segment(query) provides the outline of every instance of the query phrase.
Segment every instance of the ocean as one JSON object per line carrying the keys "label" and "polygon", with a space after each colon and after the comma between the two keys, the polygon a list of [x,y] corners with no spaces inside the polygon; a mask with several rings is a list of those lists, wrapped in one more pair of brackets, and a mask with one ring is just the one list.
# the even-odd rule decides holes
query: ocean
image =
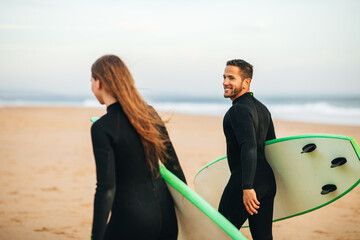
{"label": "ocean", "polygon": [[[256,97],[267,106],[271,113],[274,119],[282,120],[323,123],[342,125],[353,125],[360,126],[360,96],[338,97],[309,97],[305,98],[288,96],[289,97],[268,97],[262,98]],[[170,112],[176,112],[190,114],[197,114],[213,116],[223,116],[231,105],[231,100],[220,97],[214,98],[181,96],[175,97],[148,97],[144,96],[145,100],[159,111]],[[0,93],[0,107],[13,106],[51,106],[55,107],[62,106],[91,107],[101,107],[95,98],[91,96],[68,96],[54,95],[14,94],[8,94]]]}

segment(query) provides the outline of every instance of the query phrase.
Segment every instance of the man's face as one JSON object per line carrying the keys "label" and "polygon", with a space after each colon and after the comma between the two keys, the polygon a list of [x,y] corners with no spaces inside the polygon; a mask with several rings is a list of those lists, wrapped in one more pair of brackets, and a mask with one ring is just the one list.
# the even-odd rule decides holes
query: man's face
{"label": "man's face", "polygon": [[232,100],[236,99],[240,95],[241,89],[242,91],[243,82],[241,78],[239,68],[236,66],[226,66],[223,77],[224,79],[223,83],[224,91],[224,96],[225,98],[229,98]]}

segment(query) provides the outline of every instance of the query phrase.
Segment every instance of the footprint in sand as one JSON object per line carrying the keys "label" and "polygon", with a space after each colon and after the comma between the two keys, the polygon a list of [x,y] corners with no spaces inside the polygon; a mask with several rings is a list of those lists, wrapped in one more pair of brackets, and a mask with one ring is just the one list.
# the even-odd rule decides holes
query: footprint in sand
{"label": "footprint in sand", "polygon": [[314,233],[327,236],[327,237],[330,236],[330,233],[326,231],[320,230],[314,230],[313,233]]}
{"label": "footprint in sand", "polygon": [[42,191],[58,191],[60,190],[56,187],[51,187],[47,188],[41,188]]}
{"label": "footprint in sand", "polygon": [[63,231],[55,230],[50,228],[44,227],[43,227],[39,229],[34,229],[35,232],[50,232],[57,235],[64,235],[68,238],[73,238],[77,239],[76,238],[72,233],[70,233]]}
{"label": "footprint in sand", "polygon": [[16,218],[11,218],[10,221],[12,222],[21,223],[24,221],[22,219]]}
{"label": "footprint in sand", "polygon": [[51,229],[44,227],[40,228],[42,229],[36,229],[33,231],[38,232],[50,232],[51,230]]}

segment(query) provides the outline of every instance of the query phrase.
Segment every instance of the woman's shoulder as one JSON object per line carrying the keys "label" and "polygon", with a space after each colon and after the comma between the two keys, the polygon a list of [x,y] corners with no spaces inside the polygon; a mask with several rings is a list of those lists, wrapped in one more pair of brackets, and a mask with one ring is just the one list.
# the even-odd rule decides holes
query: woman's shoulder
{"label": "woman's shoulder", "polygon": [[91,132],[93,132],[101,130],[103,125],[105,124],[103,124],[104,120],[104,116],[101,117],[92,124],[91,128]]}
{"label": "woman's shoulder", "polygon": [[107,114],[105,114],[92,124],[91,129],[91,131],[105,131],[112,125],[111,123],[111,119],[112,119],[111,115]]}

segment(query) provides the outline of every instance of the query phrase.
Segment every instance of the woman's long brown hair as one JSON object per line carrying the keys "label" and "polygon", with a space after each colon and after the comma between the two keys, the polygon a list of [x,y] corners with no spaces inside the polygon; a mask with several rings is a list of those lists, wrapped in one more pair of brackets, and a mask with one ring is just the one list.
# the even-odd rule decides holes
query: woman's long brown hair
{"label": "woman's long brown hair", "polygon": [[152,107],[148,106],[136,89],[134,80],[130,72],[122,60],[118,57],[114,55],[106,55],[101,57],[93,64],[91,69],[93,78],[100,81],[105,90],[116,98],[122,107],[129,120],[140,136],[143,145],[146,158],[151,173],[157,176],[159,167],[158,164],[159,158],[163,163],[167,157],[166,148],[166,143],[169,139],[161,130],[164,126],[163,122]]}

